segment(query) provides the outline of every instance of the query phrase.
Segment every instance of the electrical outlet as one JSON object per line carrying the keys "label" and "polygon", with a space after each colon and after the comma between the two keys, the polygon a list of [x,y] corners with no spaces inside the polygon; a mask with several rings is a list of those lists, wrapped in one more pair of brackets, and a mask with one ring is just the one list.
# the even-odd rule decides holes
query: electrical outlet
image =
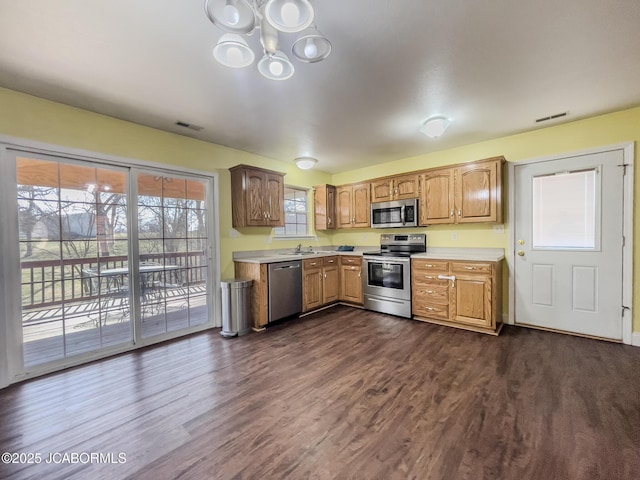
{"label": "electrical outlet", "polygon": [[240,232],[235,229],[231,228],[229,232],[229,237],[232,238],[237,238],[240,236]]}
{"label": "electrical outlet", "polygon": [[265,237],[265,243],[267,244],[271,244],[273,240],[273,237],[269,235]]}
{"label": "electrical outlet", "polygon": [[452,239],[453,241],[457,241],[458,239],[458,234],[457,232],[453,232],[452,235]]}
{"label": "electrical outlet", "polygon": [[500,224],[501,225],[495,225],[493,226],[493,230],[494,234],[504,234],[504,225]]}

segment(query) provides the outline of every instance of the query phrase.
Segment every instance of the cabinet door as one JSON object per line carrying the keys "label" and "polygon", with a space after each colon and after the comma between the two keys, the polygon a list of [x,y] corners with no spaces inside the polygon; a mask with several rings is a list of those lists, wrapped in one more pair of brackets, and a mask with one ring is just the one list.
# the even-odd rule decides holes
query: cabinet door
{"label": "cabinet door", "polygon": [[452,290],[452,302],[451,320],[457,322],[481,327],[490,328],[495,326],[495,319],[492,318],[492,281],[490,276],[476,275],[456,275],[455,287]]}
{"label": "cabinet door", "polygon": [[266,215],[266,225],[271,226],[284,226],[284,204],[283,206],[284,192],[283,177],[278,175],[266,174],[265,179],[265,183],[266,187],[265,192],[264,199]]}
{"label": "cabinet door", "polygon": [[370,227],[370,183],[353,185],[352,201],[353,225],[355,228]]}
{"label": "cabinet door", "polygon": [[266,176],[264,172],[251,170],[246,170],[245,174],[246,188],[245,192],[246,212],[246,226],[262,226],[266,224],[266,211],[264,203],[267,190],[266,181]]}
{"label": "cabinet door", "polygon": [[339,295],[339,272],[337,262],[334,266],[323,267],[323,304],[326,304],[338,301]]}
{"label": "cabinet door", "polygon": [[336,229],[336,187],[329,185],[326,192],[326,224],[328,229]]}
{"label": "cabinet door", "polygon": [[420,225],[445,224],[455,223],[454,208],[454,169],[442,169],[422,174],[420,180],[422,185],[421,190],[421,199],[419,207],[419,211]]}
{"label": "cabinet door", "polygon": [[338,187],[336,191],[337,195],[337,228],[352,228],[353,225],[352,220],[352,186],[346,186],[344,187]]}
{"label": "cabinet door", "polygon": [[308,269],[303,270],[303,311],[307,311],[312,310],[321,306],[323,301],[323,295],[322,291],[323,281],[322,269],[320,268]]}
{"label": "cabinet door", "polygon": [[419,175],[406,175],[402,176],[394,177],[393,184],[394,199],[405,199],[418,198],[420,189],[419,186]]}
{"label": "cabinet door", "polygon": [[340,295],[341,300],[357,304],[363,304],[362,268],[358,265],[342,265],[340,278],[341,282]]}
{"label": "cabinet door", "polygon": [[493,161],[456,168],[455,202],[456,216],[457,223],[502,222],[501,184],[501,177],[502,161]]}
{"label": "cabinet door", "polygon": [[336,188],[331,185],[321,185],[316,187],[315,186],[314,199],[314,224],[316,230],[321,230],[336,229]]}
{"label": "cabinet door", "polygon": [[383,180],[373,181],[371,184],[371,202],[375,202],[388,201],[393,198],[393,179],[384,179]]}

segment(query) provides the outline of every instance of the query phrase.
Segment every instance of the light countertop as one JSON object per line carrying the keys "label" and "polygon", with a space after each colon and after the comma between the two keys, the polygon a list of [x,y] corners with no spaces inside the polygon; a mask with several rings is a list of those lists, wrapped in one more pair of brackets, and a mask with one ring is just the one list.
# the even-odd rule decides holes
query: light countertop
{"label": "light countertop", "polygon": [[[354,251],[339,252],[335,250],[314,250],[313,253],[295,254],[290,251],[276,251],[272,250],[243,252],[234,252],[233,256],[233,260],[237,262],[254,263],[263,264],[324,257],[337,255],[358,256],[362,256],[363,252],[376,250],[380,247],[355,247]],[[484,261],[496,262],[504,259],[504,249],[498,248],[473,248],[451,247],[428,247],[427,253],[415,254],[410,258],[421,258],[455,260]]]}

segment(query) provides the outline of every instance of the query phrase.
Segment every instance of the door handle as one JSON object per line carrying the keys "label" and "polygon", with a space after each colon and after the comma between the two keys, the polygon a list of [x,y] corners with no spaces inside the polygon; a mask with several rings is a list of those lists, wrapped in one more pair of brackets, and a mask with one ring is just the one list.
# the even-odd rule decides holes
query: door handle
{"label": "door handle", "polygon": [[524,257],[525,253],[523,250],[518,250],[517,253],[517,255],[522,257],[523,255]]}

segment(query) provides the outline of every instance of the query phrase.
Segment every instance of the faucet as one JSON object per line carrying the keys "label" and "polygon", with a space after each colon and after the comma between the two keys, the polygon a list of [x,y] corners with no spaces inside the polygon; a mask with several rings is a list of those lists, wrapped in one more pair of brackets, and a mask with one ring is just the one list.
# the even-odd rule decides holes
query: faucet
{"label": "faucet", "polygon": [[295,249],[295,253],[301,253],[302,245],[300,244],[299,243]]}

